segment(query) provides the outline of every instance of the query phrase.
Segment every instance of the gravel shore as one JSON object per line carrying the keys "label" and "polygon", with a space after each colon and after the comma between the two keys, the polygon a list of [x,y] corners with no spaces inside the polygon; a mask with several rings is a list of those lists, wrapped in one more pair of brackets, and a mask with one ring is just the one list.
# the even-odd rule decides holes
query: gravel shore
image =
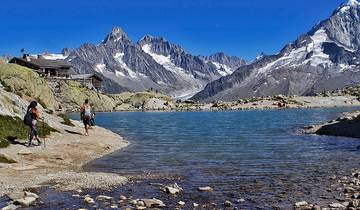
{"label": "gravel shore", "polygon": [[58,133],[54,133],[49,137],[45,139],[46,147],[45,145],[27,148],[21,144],[13,144],[6,148],[0,149],[0,154],[5,157],[14,160],[16,163],[9,164],[5,163],[0,163],[0,197],[7,196],[13,200],[20,199],[23,195],[25,190],[42,186],[46,184],[52,183],[56,189],[63,190],[77,190],[93,188],[98,189],[108,189],[114,186],[118,186],[127,182],[126,178],[115,174],[86,172],[83,171],[82,166],[88,162],[125,147],[130,144],[117,134],[103,128],[95,126],[90,131],[90,136],[83,136],[83,127],[80,122],[74,121],[75,127],[71,127],[63,125],[63,129]]}

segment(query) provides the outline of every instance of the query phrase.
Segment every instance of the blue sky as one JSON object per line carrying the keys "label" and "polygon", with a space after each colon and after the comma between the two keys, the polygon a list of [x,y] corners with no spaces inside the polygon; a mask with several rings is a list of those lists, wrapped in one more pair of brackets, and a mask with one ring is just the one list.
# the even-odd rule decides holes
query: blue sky
{"label": "blue sky", "polygon": [[190,53],[207,55],[220,51],[250,60],[262,52],[269,54],[278,52],[285,44],[294,40],[321,20],[327,18],[344,0],[220,0],[133,0],[127,1],[117,0],[1,0],[0,15],[1,22],[0,41],[0,54],[20,55],[20,48],[24,48],[30,53],[40,53],[46,51],[54,53],[60,52],[62,48],[67,47],[74,49],[84,43],[98,44],[114,26],[121,26],[133,41],[137,41],[146,34],[161,36],[174,43],[181,45]]}

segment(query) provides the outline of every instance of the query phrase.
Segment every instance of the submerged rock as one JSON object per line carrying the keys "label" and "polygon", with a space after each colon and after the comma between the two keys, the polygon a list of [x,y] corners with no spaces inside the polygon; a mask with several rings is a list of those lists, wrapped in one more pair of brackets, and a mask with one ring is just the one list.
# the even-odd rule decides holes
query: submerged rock
{"label": "submerged rock", "polygon": [[88,196],[87,195],[84,199],[84,203],[85,202],[89,204],[94,204],[95,203],[94,199]]}
{"label": "submerged rock", "polygon": [[296,208],[300,208],[300,207],[308,205],[309,204],[305,201],[300,201],[302,202],[296,202],[295,205]]}
{"label": "submerged rock", "polygon": [[3,210],[15,210],[21,207],[13,204],[9,204],[11,205],[6,206],[0,209]]}
{"label": "submerged rock", "polygon": [[225,201],[224,204],[225,207],[231,207],[234,205],[229,201]]}
{"label": "submerged rock", "polygon": [[339,203],[331,203],[329,206],[329,207],[334,208],[340,209],[344,209],[347,208],[343,205]]}
{"label": "submerged rock", "polygon": [[180,201],[177,203],[181,206],[185,205],[185,202],[181,201]]}
{"label": "submerged rock", "polygon": [[211,186],[208,186],[204,187],[199,187],[198,190],[201,191],[213,191],[213,188],[209,187]]}
{"label": "submerged rock", "polygon": [[111,200],[112,198],[113,197],[102,195],[100,195],[96,197],[96,200],[103,201],[107,200]]}
{"label": "submerged rock", "polygon": [[30,205],[34,204],[37,198],[31,197],[24,197],[26,198],[22,198],[15,201],[21,205],[21,206],[26,207],[30,206]]}
{"label": "submerged rock", "polygon": [[165,207],[167,206],[163,203],[164,202],[160,200],[155,198],[151,198],[153,199],[141,199],[145,205],[145,206],[150,208],[155,207]]}

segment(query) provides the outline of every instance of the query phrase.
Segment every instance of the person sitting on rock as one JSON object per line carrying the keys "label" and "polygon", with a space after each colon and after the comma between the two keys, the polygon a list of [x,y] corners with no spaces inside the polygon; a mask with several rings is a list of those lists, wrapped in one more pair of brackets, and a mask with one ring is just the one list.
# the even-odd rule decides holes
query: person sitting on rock
{"label": "person sitting on rock", "polygon": [[32,101],[28,107],[27,110],[27,117],[24,118],[28,118],[27,121],[30,121],[26,124],[30,127],[29,141],[27,145],[25,146],[31,147],[32,145],[32,141],[34,136],[38,143],[38,146],[41,145],[41,142],[38,137],[38,133],[36,125],[37,124],[37,120],[41,118],[41,116],[40,111],[35,107],[37,107],[37,103],[36,101]]}
{"label": "person sitting on rock", "polygon": [[89,134],[88,130],[90,125],[91,111],[91,106],[88,99],[85,99],[85,101],[80,110],[80,117],[84,124],[85,130],[85,136],[88,136]]}

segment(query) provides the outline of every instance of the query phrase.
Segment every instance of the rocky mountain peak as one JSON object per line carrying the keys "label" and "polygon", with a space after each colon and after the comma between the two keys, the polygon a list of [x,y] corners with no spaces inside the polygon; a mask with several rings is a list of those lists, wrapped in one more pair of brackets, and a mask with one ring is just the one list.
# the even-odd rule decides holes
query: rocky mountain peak
{"label": "rocky mountain peak", "polygon": [[342,5],[343,6],[347,6],[356,7],[360,6],[360,3],[356,0],[349,0]]}
{"label": "rocky mountain peak", "polygon": [[103,42],[104,43],[113,42],[117,42],[121,40],[124,40],[129,41],[129,39],[126,33],[119,27],[114,27],[111,32],[107,35]]}

